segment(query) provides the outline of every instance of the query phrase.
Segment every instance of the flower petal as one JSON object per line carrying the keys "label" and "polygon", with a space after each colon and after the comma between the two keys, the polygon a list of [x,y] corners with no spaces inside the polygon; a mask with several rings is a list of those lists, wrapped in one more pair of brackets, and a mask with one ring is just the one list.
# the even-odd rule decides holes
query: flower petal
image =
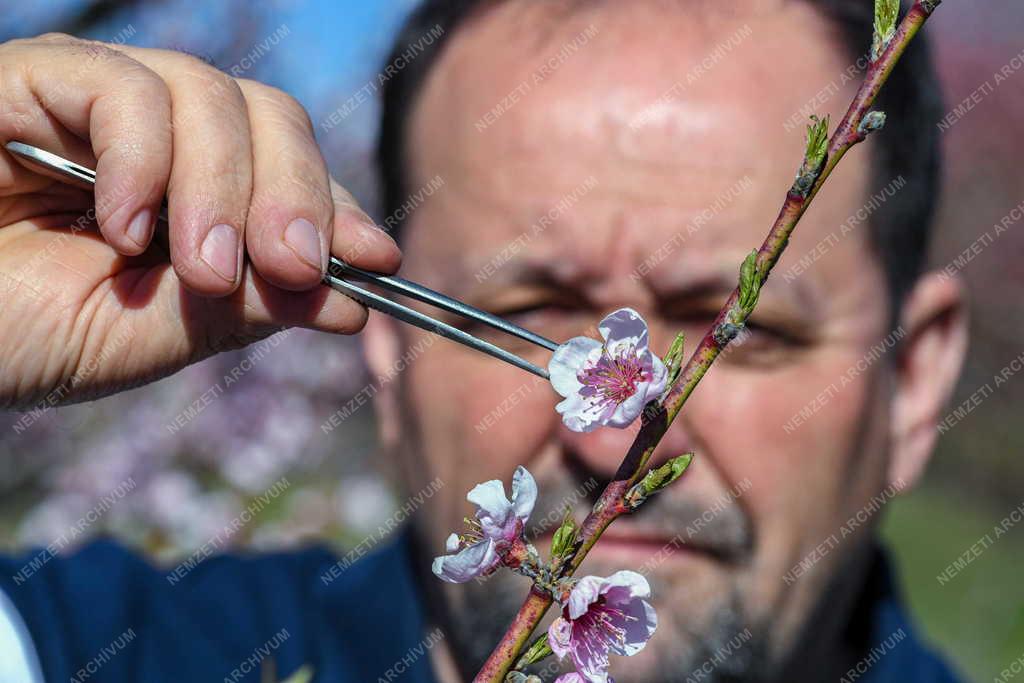
{"label": "flower petal", "polygon": [[548,643],[555,655],[560,659],[564,659],[570,652],[570,646],[572,630],[572,623],[562,617],[559,617],[553,621],[548,630]]}
{"label": "flower petal", "polygon": [[538,495],[538,488],[534,478],[524,466],[518,466],[513,476],[512,485],[512,494],[511,503],[516,516],[525,524],[532,512]]}
{"label": "flower petal", "polygon": [[574,638],[572,646],[573,661],[577,671],[586,683],[607,683],[609,679],[608,675],[609,661],[607,646],[602,643],[584,643]]}
{"label": "flower petal", "polygon": [[608,602],[614,604],[636,598],[645,598],[650,596],[650,585],[645,577],[637,572],[629,570],[620,570],[602,580],[600,588],[600,594],[605,595]]}
{"label": "flower petal", "polygon": [[514,517],[512,504],[506,497],[503,483],[499,480],[492,480],[476,485],[467,495],[467,500],[475,505],[478,509],[476,515],[485,534],[490,537],[499,538],[506,534],[509,523]]}
{"label": "flower petal", "polygon": [[612,623],[624,632],[624,638],[621,644],[612,643],[609,650],[616,654],[624,656],[631,656],[643,649],[648,641],[653,635],[657,626],[657,616],[655,610],[647,601],[640,598],[635,598],[619,608],[623,614],[610,617]]}
{"label": "flower petal", "polygon": [[655,354],[650,352],[651,370],[652,378],[645,388],[645,403],[657,398],[664,392],[668,377],[668,371],[663,361]]}
{"label": "flower petal", "polygon": [[496,553],[493,540],[487,540],[468,546],[456,554],[443,556],[435,558],[432,565],[432,572],[443,580],[452,583],[463,583],[488,572],[498,565],[500,559]]}
{"label": "flower petal", "polygon": [[605,317],[598,326],[599,332],[606,341],[606,345],[610,345],[625,341],[630,342],[635,348],[638,353],[646,351],[648,347],[648,326],[638,312],[631,308],[621,308]]}
{"label": "flower petal", "polygon": [[622,429],[627,427],[631,424],[639,417],[647,403],[646,397],[646,393],[641,386],[641,391],[631,396],[621,403],[615,406],[611,414],[605,422],[606,426]]}
{"label": "flower petal", "polygon": [[583,336],[573,338],[558,347],[553,354],[548,366],[551,382],[555,390],[564,397],[579,391],[581,385],[577,377],[592,351],[602,346],[598,340]]}
{"label": "flower petal", "polygon": [[555,680],[555,683],[588,683],[579,673],[575,672],[571,672],[560,676]]}
{"label": "flower petal", "polygon": [[562,415],[563,422],[572,432],[590,432],[603,424],[605,412],[605,408],[596,402],[588,399],[577,393],[568,396],[556,406],[556,411]]}
{"label": "flower petal", "polygon": [[460,543],[460,539],[457,533],[452,533],[446,540],[446,551],[449,553],[454,553],[458,551]]}
{"label": "flower petal", "polygon": [[568,602],[569,617],[574,621],[587,612],[590,605],[596,601],[602,592],[603,583],[607,580],[594,576],[585,576],[572,588]]}

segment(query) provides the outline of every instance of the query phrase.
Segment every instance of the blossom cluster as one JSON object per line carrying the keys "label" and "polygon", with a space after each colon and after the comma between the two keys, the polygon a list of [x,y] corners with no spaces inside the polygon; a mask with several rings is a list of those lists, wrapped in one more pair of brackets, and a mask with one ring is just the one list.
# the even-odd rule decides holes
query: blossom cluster
{"label": "blossom cluster", "polygon": [[[589,432],[600,426],[624,428],[631,424],[651,401],[657,400],[666,389],[670,373],[664,362],[648,348],[648,325],[634,309],[622,308],[605,317],[597,327],[603,341],[580,336],[557,347],[548,366],[552,386],[564,399],[555,407],[570,431]],[[625,569],[609,576],[559,577],[556,585],[545,587],[561,604],[561,613],[548,628],[546,644],[559,659],[570,659],[575,670],[559,677],[555,683],[608,683],[609,655],[631,656],[642,650],[657,628],[657,615],[647,600],[651,592],[646,577]],[[539,576],[559,573],[554,566],[540,567],[537,551],[526,541],[525,528],[538,496],[536,481],[522,465],[513,473],[511,498],[507,497],[501,480],[492,480],[475,486],[466,497],[475,507],[475,517],[467,520],[469,529],[462,534],[451,533],[446,542],[446,554],[433,560],[433,573],[446,582],[462,583],[506,567],[530,576],[540,585]]]}
{"label": "blossom cluster", "polygon": [[[570,659],[576,671],[560,676],[556,683],[607,683],[610,654],[629,656],[639,652],[653,634],[657,625],[656,612],[647,600],[651,592],[646,579],[634,571],[619,571],[607,577],[586,576],[574,582],[563,601],[561,614],[548,629],[548,643],[553,653],[561,659]],[[476,508],[474,519],[470,520],[470,531],[462,535],[452,533],[445,542],[448,554],[434,559],[432,568],[435,575],[447,582],[461,583],[490,574],[503,566],[519,570],[524,555],[516,549],[526,549],[525,526],[536,502],[538,491],[535,480],[526,468],[519,466],[513,475],[511,500],[499,479],[476,485],[466,497]],[[527,552],[535,554],[531,547]]]}

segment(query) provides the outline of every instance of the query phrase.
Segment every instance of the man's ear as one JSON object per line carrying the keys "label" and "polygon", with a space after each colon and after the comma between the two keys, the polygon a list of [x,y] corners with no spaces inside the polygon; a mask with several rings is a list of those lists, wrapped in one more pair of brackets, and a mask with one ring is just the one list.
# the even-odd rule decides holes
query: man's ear
{"label": "man's ear", "polygon": [[918,481],[934,450],[938,425],[956,386],[965,355],[968,339],[966,303],[962,285],[958,278],[935,272],[922,276],[905,299],[900,318],[905,340],[898,362],[891,426],[892,452],[888,475],[890,485],[911,487]]}
{"label": "man's ear", "polygon": [[[386,376],[390,369],[394,367],[400,357],[402,344],[396,322],[389,317],[371,310],[366,325],[360,336],[362,343],[364,356],[372,378]],[[377,419],[380,445],[389,452],[397,447],[400,431],[400,414],[396,382],[383,382],[374,396],[373,403]]]}

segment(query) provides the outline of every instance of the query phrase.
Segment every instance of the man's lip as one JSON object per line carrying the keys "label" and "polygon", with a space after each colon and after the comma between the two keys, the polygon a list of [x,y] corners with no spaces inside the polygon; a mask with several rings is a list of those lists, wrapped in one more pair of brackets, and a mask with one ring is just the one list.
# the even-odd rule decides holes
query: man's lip
{"label": "man's lip", "polygon": [[598,547],[602,545],[612,546],[627,547],[638,549],[648,549],[653,553],[666,549],[672,549],[677,551],[696,552],[706,552],[706,549],[685,541],[679,537],[669,537],[662,535],[639,532],[606,530],[597,542]]}

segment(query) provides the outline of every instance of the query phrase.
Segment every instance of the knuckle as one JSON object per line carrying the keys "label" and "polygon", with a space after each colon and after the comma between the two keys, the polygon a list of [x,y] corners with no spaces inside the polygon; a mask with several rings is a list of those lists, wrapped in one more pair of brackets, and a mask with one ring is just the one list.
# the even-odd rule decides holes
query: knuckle
{"label": "knuckle", "polygon": [[71,43],[79,39],[64,32],[47,32],[34,38],[24,39],[28,42],[35,42],[49,44],[58,43],[56,44],[67,43]]}
{"label": "knuckle", "polygon": [[84,39],[60,33],[47,34],[46,43],[63,51],[67,56],[75,58],[82,65],[93,65],[108,62],[133,62],[128,56],[105,43],[96,40]]}
{"label": "knuckle", "polygon": [[34,96],[25,82],[22,69],[12,64],[0,62],[0,92],[3,96],[0,100],[0,137],[6,140],[20,136],[23,131],[47,116],[42,102]]}
{"label": "knuckle", "polygon": [[23,52],[33,47],[48,46],[62,42],[68,42],[73,38],[65,34],[51,33],[46,33],[38,36],[30,37],[13,38],[0,43],[0,52],[10,57],[16,56],[19,51]]}
{"label": "knuckle", "polygon": [[300,208],[310,209],[322,217],[329,217],[333,212],[333,205],[326,193],[317,190],[321,183],[311,174],[292,170],[277,177],[270,185],[259,188],[253,193],[249,214],[257,219],[262,219],[282,211],[290,213]]}
{"label": "knuckle", "polygon": [[240,106],[244,105],[244,98],[240,88],[235,80],[227,74],[199,58],[188,54],[180,53],[177,59],[179,63],[180,75],[191,87],[200,89],[208,94],[212,100],[227,98],[233,104]]}
{"label": "knuckle", "polygon": [[323,168],[318,161],[294,152],[285,152],[284,161],[281,166],[285,170],[279,178],[285,193],[297,197],[305,204],[311,204],[321,213],[327,213],[333,211],[333,201],[328,188]]}
{"label": "knuckle", "polygon": [[179,56],[191,57],[205,64],[213,66],[214,62],[213,57],[211,56],[193,51],[184,47],[176,47],[165,49],[155,49],[154,51],[168,56],[172,58]]}
{"label": "knuckle", "polygon": [[313,136],[313,125],[308,113],[303,105],[293,96],[277,88],[262,83],[246,79],[246,88],[249,92],[251,97],[259,103],[268,113],[286,125],[302,131]]}
{"label": "knuckle", "polygon": [[150,112],[169,111],[172,101],[170,89],[164,80],[154,72],[140,63],[132,60],[124,64],[124,69],[119,76],[122,83],[132,88],[134,92],[133,97],[140,98]]}
{"label": "knuckle", "polygon": [[359,203],[351,192],[346,188],[332,179],[330,181],[330,188],[332,203],[338,206],[359,208]]}
{"label": "knuckle", "polygon": [[[168,126],[172,109],[171,93],[166,83],[154,72],[140,63],[125,56],[125,60],[109,78],[103,93],[98,96],[93,105],[94,111],[101,106],[109,110],[118,112],[118,116],[106,119],[106,126],[115,128],[105,131],[112,139],[122,137],[122,131],[118,127],[124,124],[123,118],[129,114],[136,116],[142,109],[147,113],[140,125],[149,131],[149,136],[142,141],[148,147],[168,148],[170,137]],[[100,129],[93,130],[94,138]],[[102,148],[96,148],[98,154]]]}
{"label": "knuckle", "polygon": [[174,53],[173,59],[175,72],[172,77],[176,92],[183,101],[178,102],[175,125],[180,125],[196,116],[209,116],[221,120],[228,116],[229,125],[235,129],[248,127],[248,117],[245,99],[237,82],[228,75],[197,57],[182,53]]}
{"label": "knuckle", "polygon": [[107,44],[98,41],[88,40],[75,45],[71,49],[80,51],[81,55],[88,60],[95,63],[125,61],[133,61],[123,53]]}

